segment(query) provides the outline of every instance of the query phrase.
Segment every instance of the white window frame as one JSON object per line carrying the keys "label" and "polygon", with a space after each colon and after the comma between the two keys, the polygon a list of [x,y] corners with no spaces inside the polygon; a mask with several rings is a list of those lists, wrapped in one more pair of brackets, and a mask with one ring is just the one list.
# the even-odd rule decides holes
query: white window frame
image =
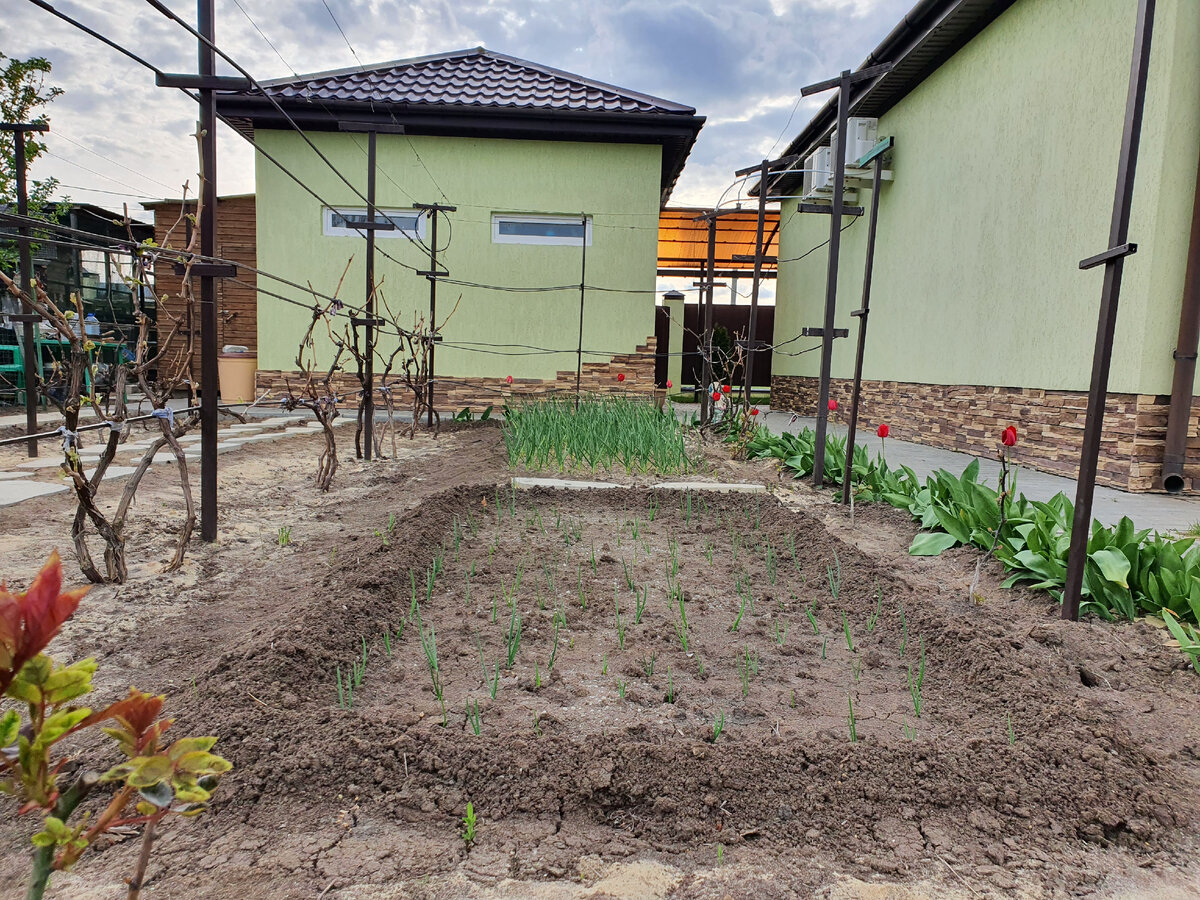
{"label": "white window frame", "polygon": [[[404,238],[424,240],[426,217],[423,211],[412,209],[376,208],[376,218],[385,222],[387,218],[416,217],[416,229],[398,228],[375,231],[376,239]],[[335,225],[333,221],[334,215],[345,216],[366,216],[368,211],[365,207],[322,207],[323,235],[331,237],[350,237],[363,238],[366,233],[365,229]]]}
{"label": "white window frame", "polygon": [[[535,235],[523,235],[501,234],[501,222],[514,222],[553,225],[578,225],[582,216],[508,214],[504,213],[494,213],[492,217],[492,242],[499,244],[555,245],[581,247],[579,238]],[[591,216],[586,216],[584,245],[591,246],[593,239],[593,225]]]}

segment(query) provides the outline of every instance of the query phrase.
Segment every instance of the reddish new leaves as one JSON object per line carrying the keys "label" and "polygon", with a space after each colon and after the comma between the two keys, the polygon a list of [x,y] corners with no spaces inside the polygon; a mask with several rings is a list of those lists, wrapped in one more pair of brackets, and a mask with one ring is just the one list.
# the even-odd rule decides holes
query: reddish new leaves
{"label": "reddish new leaves", "polygon": [[0,582],[0,695],[2,695],[25,663],[37,656],[51,641],[61,626],[73,613],[81,600],[90,588],[86,586],[62,593],[62,567],[59,555],[54,552],[26,592],[18,595],[9,592],[4,584]]}

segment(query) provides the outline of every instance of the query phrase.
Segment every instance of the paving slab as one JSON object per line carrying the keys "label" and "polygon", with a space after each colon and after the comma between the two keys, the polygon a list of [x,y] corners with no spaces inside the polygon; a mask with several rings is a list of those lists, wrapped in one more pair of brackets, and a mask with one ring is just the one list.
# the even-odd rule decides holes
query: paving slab
{"label": "paving slab", "polygon": [[13,505],[33,498],[67,491],[68,487],[64,484],[15,480],[11,481],[0,482],[0,507]]}
{"label": "paving slab", "polygon": [[[136,471],[137,466],[114,465],[110,465],[105,474],[105,481],[129,476]],[[85,470],[85,474],[90,478],[90,473]]]}
{"label": "paving slab", "polygon": [[0,471],[0,481],[5,481],[22,478],[29,477],[33,474],[31,471],[17,472],[6,472]]}
{"label": "paving slab", "polygon": [[34,470],[52,468],[56,468],[62,463],[62,457],[40,457],[24,461],[18,464],[16,468]]}
{"label": "paving slab", "polygon": [[513,477],[512,482],[513,486],[519,489],[525,490],[542,487],[547,488],[569,490],[612,489],[626,487],[622,485],[603,482],[564,479],[558,478],[524,477]]}
{"label": "paving slab", "polygon": [[[39,430],[48,430],[58,426],[63,420],[61,415],[56,412],[48,414],[43,411],[38,417]],[[26,414],[24,412],[17,414],[0,416],[0,427],[11,427],[16,426],[23,427],[26,423]]]}
{"label": "paving slab", "polygon": [[703,491],[721,493],[767,493],[766,485],[753,483],[690,482],[664,482],[652,485],[653,489],[684,491]]}

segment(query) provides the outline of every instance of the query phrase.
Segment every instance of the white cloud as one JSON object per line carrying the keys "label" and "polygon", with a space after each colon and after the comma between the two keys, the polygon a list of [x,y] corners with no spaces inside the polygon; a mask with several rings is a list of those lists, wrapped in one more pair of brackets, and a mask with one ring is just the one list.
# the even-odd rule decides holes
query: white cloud
{"label": "white cloud", "polygon": [[[803,101],[792,115],[800,85],[857,64],[905,11],[912,0],[749,0],[731,21],[727,5],[717,0],[668,0],[653,6],[638,0],[553,0],[342,0],[331,4],[359,60],[368,63],[484,44],[495,49],[693,105],[709,118],[677,187],[674,203],[711,204],[732,179],[733,170],[785,145],[821,101]],[[38,160],[33,177],[55,176],[69,185],[71,198],[117,208],[123,200],[174,194],[185,180],[196,189],[195,104],[179,92],[155,87],[152,73],[29,4],[11,2],[0,20],[0,49],[11,56],[45,55],[55,64],[52,80],[66,91],[51,108],[52,131],[47,142],[55,155]],[[239,0],[282,57],[269,47],[233,0],[217,0],[217,42],[261,79],[355,65],[355,59],[320,0]],[[190,35],[145,4],[86,4],[61,0],[61,8],[168,71],[195,71],[196,46]],[[222,125],[218,130],[218,187],[222,194],[253,191],[253,157],[247,143]],[[763,27],[771,30],[771,40],[762,40]],[[187,5],[172,5],[189,16]]]}

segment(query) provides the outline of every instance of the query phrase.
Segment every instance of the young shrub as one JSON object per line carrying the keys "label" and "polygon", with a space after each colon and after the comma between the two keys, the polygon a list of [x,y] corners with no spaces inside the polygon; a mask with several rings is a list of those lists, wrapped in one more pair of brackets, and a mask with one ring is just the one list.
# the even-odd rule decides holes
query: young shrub
{"label": "young shrub", "polygon": [[[111,829],[143,825],[143,847],[130,882],[129,897],[137,898],[157,825],[168,815],[194,816],[203,812],[220,775],[232,769],[228,761],[210,752],[217,737],[185,737],[168,744],[161,739],[173,721],[159,718],[164,698],[131,689],[125,698],[97,712],[72,702],[90,692],[97,663],[89,658],[64,667],[42,652],[87,592],[87,588],[62,592],[61,560],[54,552],[26,593],[13,594],[0,582],[0,695],[26,705],[27,721],[17,709],[9,709],[0,719],[0,747],[17,747],[16,754],[0,753],[0,786],[20,803],[18,815],[38,813],[43,826],[33,837],[33,869],[26,897],[35,900],[42,898],[51,873],[71,867],[100,836]],[[69,759],[55,754],[55,746],[68,736],[104,722],[113,723],[104,729],[128,760],[102,774],[86,769],[64,790],[59,780]],[[82,801],[100,785],[117,784],[111,800],[93,820],[73,817]]]}

